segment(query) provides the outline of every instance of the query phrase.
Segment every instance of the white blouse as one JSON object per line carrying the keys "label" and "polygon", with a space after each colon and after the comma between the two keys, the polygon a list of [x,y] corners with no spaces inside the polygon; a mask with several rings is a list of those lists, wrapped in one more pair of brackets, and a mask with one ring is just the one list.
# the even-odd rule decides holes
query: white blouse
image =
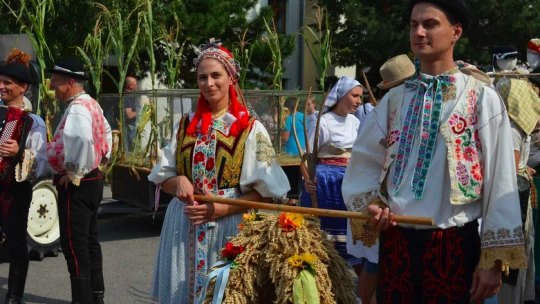
{"label": "white blouse", "polygon": [[[321,117],[319,132],[319,148],[325,145],[333,144],[335,147],[343,149],[348,149],[352,148],[356,139],[359,126],[360,126],[360,121],[353,114],[348,114],[346,117],[340,116],[332,112],[326,112]],[[313,147],[316,127],[316,123],[310,123],[308,134],[310,146]]]}
{"label": "white blouse", "polygon": [[[275,158],[261,157],[261,150],[261,135],[270,144],[270,138],[265,128],[259,121],[255,121],[249,134],[245,142],[245,148],[240,179],[240,186],[241,192],[245,194],[255,190],[263,197],[272,198],[284,198],[287,193],[290,189],[290,185],[287,177]],[[149,181],[159,184],[172,177],[178,176],[176,165],[177,135],[179,127],[179,121],[175,126],[171,142],[164,148],[162,157],[160,161],[153,169],[151,173],[148,177]],[[231,122],[234,120],[234,116],[227,113],[222,119]]]}
{"label": "white blouse", "polygon": [[47,169],[47,143],[46,126],[43,120],[37,115],[30,113],[30,117],[33,119],[33,123],[28,135],[26,142],[25,150],[21,161],[15,168],[15,178],[17,182],[32,181],[41,176]]}

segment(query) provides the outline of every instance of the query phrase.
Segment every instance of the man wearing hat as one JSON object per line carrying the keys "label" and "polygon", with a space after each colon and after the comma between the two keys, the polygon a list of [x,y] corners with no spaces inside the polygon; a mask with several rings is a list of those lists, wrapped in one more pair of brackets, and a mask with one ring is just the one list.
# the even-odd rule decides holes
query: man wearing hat
{"label": "man wearing hat", "polygon": [[[468,10],[463,0],[411,0],[409,5],[410,19],[410,41],[412,50],[417,59],[417,73],[411,79],[389,91],[364,122],[353,149],[351,161],[356,166],[349,166],[342,187],[344,199],[349,209],[372,214],[371,226],[380,232],[379,249],[379,283],[377,293],[377,303],[469,303],[492,297],[501,287],[501,270],[526,267],[526,260],[514,161],[510,123],[500,96],[474,73],[466,73],[459,69],[453,58],[454,46],[470,23]],[[434,226],[408,225],[394,221],[394,215],[427,217],[434,219]],[[482,217],[481,234],[478,229]]]}
{"label": "man wearing hat", "polygon": [[[24,292],[29,263],[27,243],[27,225],[29,209],[32,198],[32,188],[31,181],[40,176],[47,165],[46,156],[46,127],[42,119],[36,115],[27,112],[26,117],[31,126],[26,137],[24,153],[20,157],[19,163],[15,168],[15,172],[5,181],[0,182],[0,223],[6,236],[5,240],[10,257],[10,264],[8,282],[8,288],[4,303],[21,303]],[[15,49],[10,54],[4,66],[0,67],[0,96],[5,106],[19,108],[26,111],[23,98],[25,92],[31,82],[31,75],[28,66],[29,56]],[[19,144],[16,140],[9,139],[0,145],[0,158],[13,158],[18,156]]]}
{"label": "man wearing hat", "polygon": [[104,287],[102,264],[102,255],[97,233],[97,210],[103,196],[103,177],[97,166],[108,156],[112,142],[111,130],[98,103],[83,90],[84,82],[88,79],[84,71],[84,65],[73,59],[62,59],[56,63],[54,67],[48,70],[52,74],[51,85],[57,99],[65,102],[67,107],[52,141],[48,145],[47,150],[49,163],[55,174],[55,182],[58,193],[58,203],[61,238],[61,244],[67,263],[71,281],[72,303],[103,303]]}

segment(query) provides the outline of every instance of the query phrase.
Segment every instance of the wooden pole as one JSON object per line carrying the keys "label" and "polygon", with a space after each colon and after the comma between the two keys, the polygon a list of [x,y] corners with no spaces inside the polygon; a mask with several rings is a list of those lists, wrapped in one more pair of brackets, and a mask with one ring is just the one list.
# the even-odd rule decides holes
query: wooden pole
{"label": "wooden pole", "polygon": [[[244,207],[252,209],[258,209],[305,214],[320,216],[355,219],[370,220],[372,216],[358,212],[324,209],[301,207],[274,204],[242,200],[229,199],[216,197],[198,195],[194,195],[195,200],[199,202],[224,204]],[[394,215],[394,219],[397,223],[430,226],[434,226],[434,221],[432,218],[418,217],[413,217]]]}
{"label": "wooden pole", "polygon": [[487,74],[488,76],[493,77],[501,77],[508,76],[515,77],[534,78],[540,77],[540,73],[521,74],[519,73],[496,73],[492,74]]}
{"label": "wooden pole", "polygon": [[362,68],[362,75],[367,89],[371,100],[372,100],[373,106],[377,105],[377,101],[372,91],[365,73]]}

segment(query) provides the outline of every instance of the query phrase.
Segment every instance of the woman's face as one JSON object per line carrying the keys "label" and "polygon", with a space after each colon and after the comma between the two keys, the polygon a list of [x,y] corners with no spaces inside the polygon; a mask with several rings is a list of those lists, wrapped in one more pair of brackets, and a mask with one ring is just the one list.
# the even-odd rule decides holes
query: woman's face
{"label": "woman's face", "polygon": [[363,94],[363,89],[361,86],[357,86],[352,89],[338,101],[338,106],[343,108],[347,110],[347,112],[351,113],[356,111],[361,104],[361,98]]}
{"label": "woman's face", "polygon": [[204,97],[210,104],[216,104],[224,101],[228,102],[229,85],[232,85],[232,80],[229,76],[224,66],[217,59],[207,58],[200,63],[197,69],[197,76],[198,86]]}

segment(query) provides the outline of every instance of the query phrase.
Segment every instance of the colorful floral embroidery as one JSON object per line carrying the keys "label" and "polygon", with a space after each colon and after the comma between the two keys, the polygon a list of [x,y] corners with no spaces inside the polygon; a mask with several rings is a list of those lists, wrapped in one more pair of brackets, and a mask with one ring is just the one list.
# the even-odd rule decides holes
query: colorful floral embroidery
{"label": "colorful floral embroidery", "polygon": [[[453,76],[444,74],[436,77],[420,74],[416,80],[406,82],[405,88],[412,90],[418,90],[410,104],[406,115],[398,149],[398,154],[395,166],[395,172],[392,185],[396,188],[395,193],[397,195],[402,183],[409,160],[411,156],[412,147],[416,133],[419,132],[420,138],[420,144],[417,158],[414,170],[414,174],[411,186],[415,194],[415,199],[421,199],[423,195],[427,173],[433,156],[433,152],[439,130],[440,118],[442,110],[443,96],[443,88],[452,86],[455,87],[455,77]],[[420,127],[418,127],[419,113],[422,113]]]}
{"label": "colorful floral embroidery", "polygon": [[457,186],[464,196],[474,199],[479,198],[482,188],[482,169],[479,154],[481,151],[481,146],[478,131],[474,128],[477,122],[477,114],[478,110],[476,105],[477,99],[477,90],[469,90],[467,93],[467,103],[461,107],[457,107],[456,113],[452,114],[448,122],[455,137],[454,146],[456,165],[456,171],[458,178],[458,184]]}
{"label": "colorful floral embroidery", "polygon": [[482,243],[481,247],[485,248],[497,246],[518,245],[524,243],[523,232],[523,228],[521,225],[513,228],[502,228],[495,232],[495,231],[489,229],[485,231],[482,236]]}

